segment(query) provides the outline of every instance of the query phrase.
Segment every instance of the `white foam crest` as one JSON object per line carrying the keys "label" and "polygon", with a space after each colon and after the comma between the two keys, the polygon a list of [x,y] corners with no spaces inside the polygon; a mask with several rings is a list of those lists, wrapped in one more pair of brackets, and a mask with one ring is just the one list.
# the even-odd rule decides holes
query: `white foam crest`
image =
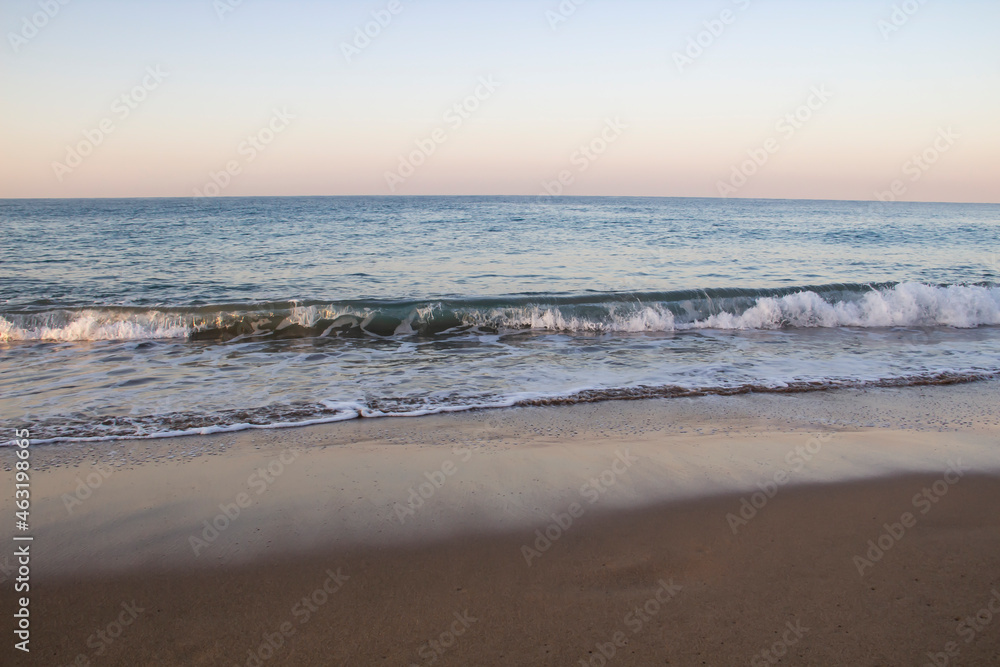
{"label": "white foam crest", "polygon": [[720,313],[683,328],[740,329],[775,329],[783,327],[832,327],[947,326],[963,328],[1000,324],[1000,289],[974,286],[958,286],[938,287],[917,283],[904,283],[890,289],[866,293],[857,301],[830,303],[814,292],[802,292],[781,297],[767,297],[758,299],[755,305],[741,314]]}
{"label": "white foam crest", "polygon": [[[88,310],[73,313],[71,318],[53,317],[48,321],[32,325],[20,326],[0,316],[0,342],[21,341],[55,341],[64,342],[118,340],[135,340],[185,338],[190,335],[191,330],[182,317],[151,311],[147,313],[110,313],[105,311]],[[69,319],[61,323],[59,319]]]}
{"label": "white foam crest", "polygon": [[687,306],[691,321],[679,321],[664,304],[613,304],[603,313],[597,312],[592,315],[575,315],[557,307],[532,307],[497,309],[487,312],[474,312],[466,314],[465,323],[474,326],[487,326],[510,330],[522,330],[580,332],[665,332],[696,329],[743,330],[759,329],[856,327],[863,328],[902,326],[947,326],[963,328],[1000,324],[1000,287],[954,286],[940,287],[917,283],[904,283],[889,289],[873,290],[850,300],[829,302],[816,292],[804,291],[779,297],[761,297],[749,308],[741,312],[722,312],[701,318],[689,302]]}

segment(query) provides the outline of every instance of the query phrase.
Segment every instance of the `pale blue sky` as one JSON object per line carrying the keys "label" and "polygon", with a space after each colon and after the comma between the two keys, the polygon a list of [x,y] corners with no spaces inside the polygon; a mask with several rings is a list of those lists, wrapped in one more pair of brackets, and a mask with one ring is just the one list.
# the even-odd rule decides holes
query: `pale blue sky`
{"label": "pale blue sky", "polygon": [[[502,85],[395,190],[401,194],[535,194],[565,171],[572,173],[567,195],[715,196],[751,151],[776,134],[775,122],[807,101],[811,87],[824,85],[834,94],[733,196],[870,199],[900,178],[906,182],[904,200],[1000,201],[993,174],[1000,151],[1000,49],[1000,2],[928,0],[886,40],[876,24],[892,15],[894,2],[772,0],[695,2],[589,0],[554,31],[545,16],[559,1],[400,1],[402,12],[349,64],[340,49],[387,2],[319,2],[248,0],[220,20],[211,0],[146,1],[72,0],[16,52],[8,35],[22,31],[23,18],[39,11],[38,1],[7,0],[0,9],[4,43],[0,49],[2,196],[187,196],[234,159],[241,169],[220,194],[389,194],[386,175],[439,125],[446,110],[475,91],[480,76],[492,76]],[[160,66],[168,77],[76,167],[59,181],[54,165],[109,115],[112,101],[141,82],[149,66]],[[672,55],[727,8],[735,18],[694,63],[679,73]],[[903,173],[909,157],[932,146],[939,129],[951,127],[960,137],[917,181]],[[266,126],[276,107],[296,116],[252,162],[237,147]],[[573,155],[615,117],[628,127],[584,172]]]}

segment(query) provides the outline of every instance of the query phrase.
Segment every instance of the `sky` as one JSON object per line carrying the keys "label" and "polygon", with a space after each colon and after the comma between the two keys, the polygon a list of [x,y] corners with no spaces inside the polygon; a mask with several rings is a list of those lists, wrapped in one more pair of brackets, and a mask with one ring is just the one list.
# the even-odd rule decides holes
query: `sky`
{"label": "sky", "polygon": [[1000,155],[1000,4],[993,0],[494,0],[313,0],[4,0],[0,10],[0,198],[303,195],[487,195],[658,196],[1000,202],[996,163]]}

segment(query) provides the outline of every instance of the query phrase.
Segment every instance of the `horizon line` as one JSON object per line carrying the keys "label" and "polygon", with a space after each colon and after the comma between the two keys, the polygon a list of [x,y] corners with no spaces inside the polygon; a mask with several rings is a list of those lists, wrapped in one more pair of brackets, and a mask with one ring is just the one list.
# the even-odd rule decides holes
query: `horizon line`
{"label": "horizon line", "polygon": [[398,194],[341,194],[337,195],[266,195],[164,196],[48,197],[0,197],[0,201],[99,201],[122,200],[205,200],[270,199],[337,198],[424,199],[437,198],[467,199],[482,198],[514,198],[544,200],[601,199],[692,199],[722,201],[822,202],[831,202],[892,205],[899,204],[1000,205],[1000,201],[946,201],[924,200],[901,200],[887,201],[876,199],[865,200],[820,198],[684,196],[678,195],[546,195],[500,194],[416,194],[412,195]]}

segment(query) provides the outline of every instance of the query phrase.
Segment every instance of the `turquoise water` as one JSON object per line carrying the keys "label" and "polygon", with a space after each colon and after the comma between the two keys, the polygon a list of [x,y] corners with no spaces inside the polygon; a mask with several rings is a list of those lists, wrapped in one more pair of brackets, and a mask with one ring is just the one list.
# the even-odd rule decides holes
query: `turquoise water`
{"label": "turquoise water", "polygon": [[1000,205],[982,205],[615,198],[224,198],[220,199],[0,200],[0,384],[3,428],[29,425],[40,439],[142,436],[544,402],[743,391],[804,390],[820,386],[940,382],[970,379],[1000,373]]}

